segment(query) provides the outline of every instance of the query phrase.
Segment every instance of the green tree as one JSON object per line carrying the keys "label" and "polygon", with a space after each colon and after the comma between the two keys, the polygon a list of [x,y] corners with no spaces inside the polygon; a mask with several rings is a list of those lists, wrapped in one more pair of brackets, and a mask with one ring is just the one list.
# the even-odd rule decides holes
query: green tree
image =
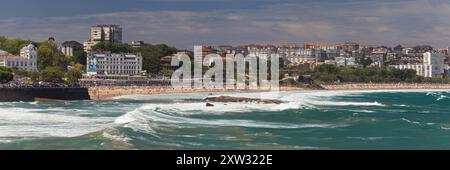
{"label": "green tree", "polygon": [[15,55],[17,55],[20,53],[20,49],[29,44],[33,42],[32,41],[19,39],[8,39],[5,37],[0,37],[0,49],[1,49]]}
{"label": "green tree", "polygon": [[77,69],[71,69],[67,71],[65,76],[66,78],[66,82],[70,84],[73,84],[78,83],[79,80],[82,76],[82,72],[81,72]]}
{"label": "green tree", "polygon": [[40,80],[40,74],[37,72],[31,72],[29,75],[29,77],[32,83],[33,82],[39,82]]}
{"label": "green tree", "polygon": [[74,59],[77,63],[79,63],[83,65],[86,65],[87,63],[87,53],[82,50],[75,50],[73,55]]}
{"label": "green tree", "polygon": [[[439,80],[431,79],[425,79],[416,75],[416,70],[406,69],[402,70],[398,69],[380,68],[373,67],[359,68],[343,67],[339,67],[332,65],[328,65],[324,64],[319,66],[314,70],[302,74],[309,74],[315,82],[323,82],[327,83],[339,81],[342,82],[362,82],[366,83],[373,82],[371,83],[392,82],[436,82]],[[444,79],[440,78],[439,81],[444,82]]]}
{"label": "green tree", "polygon": [[47,67],[43,70],[41,71],[40,80],[47,82],[57,83],[61,83],[65,82],[63,80],[65,73],[65,69],[61,67],[60,67],[50,66],[52,67]]}
{"label": "green tree", "polygon": [[48,42],[44,42],[38,45],[38,68],[39,70],[43,70],[48,67],[61,67],[65,69],[69,65],[70,61],[71,60],[67,57],[61,52],[60,52],[55,44]]}
{"label": "green tree", "polygon": [[148,73],[159,73],[159,72],[161,69],[161,65],[160,58],[164,57],[164,51],[154,46],[148,45],[150,46],[144,46],[137,50],[142,56],[143,58],[143,68],[145,71],[146,69]]}
{"label": "green tree", "polygon": [[129,45],[127,44],[116,43],[112,43],[108,41],[104,41],[98,43],[92,47],[92,51],[108,51],[114,53],[131,53],[135,50]]}
{"label": "green tree", "polygon": [[14,76],[11,69],[5,67],[1,67],[0,65],[0,83],[7,83],[13,80]]}

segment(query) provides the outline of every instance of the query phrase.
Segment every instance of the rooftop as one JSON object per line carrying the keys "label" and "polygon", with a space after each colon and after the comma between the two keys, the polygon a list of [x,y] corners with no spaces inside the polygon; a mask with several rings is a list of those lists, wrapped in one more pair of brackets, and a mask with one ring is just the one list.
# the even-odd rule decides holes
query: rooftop
{"label": "rooftop", "polygon": [[92,26],[93,27],[121,27],[119,25],[109,24],[101,24]]}
{"label": "rooftop", "polygon": [[66,41],[62,43],[62,46],[71,46],[69,47],[81,46],[79,47],[84,46],[82,44],[76,41]]}
{"label": "rooftop", "polygon": [[305,43],[305,46],[338,46],[341,44],[331,43]]}

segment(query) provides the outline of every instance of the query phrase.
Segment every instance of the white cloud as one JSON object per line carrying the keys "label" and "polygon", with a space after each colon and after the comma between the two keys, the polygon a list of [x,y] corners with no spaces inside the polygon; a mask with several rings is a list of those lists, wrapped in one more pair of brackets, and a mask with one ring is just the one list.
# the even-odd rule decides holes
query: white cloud
{"label": "white cloud", "polygon": [[43,40],[50,36],[54,36],[61,41],[70,40],[84,41],[89,38],[89,25],[100,24],[120,24],[124,29],[124,37],[125,41],[138,40],[144,40],[150,43],[167,43],[182,48],[190,48],[195,44],[215,44],[272,42],[339,41],[356,41],[364,43],[393,45],[400,44],[416,44],[429,43],[436,46],[446,46],[450,44],[449,30],[450,26],[450,3],[445,1],[397,1],[393,2],[387,1],[348,1],[338,2],[310,3],[305,3],[294,1],[283,3],[267,5],[261,8],[233,10],[195,11],[178,11],[174,10],[158,11],[136,11],[105,13],[88,15],[66,16],[59,16],[33,19],[19,18],[4,20],[0,20],[0,34],[15,37],[29,38],[37,40]]}

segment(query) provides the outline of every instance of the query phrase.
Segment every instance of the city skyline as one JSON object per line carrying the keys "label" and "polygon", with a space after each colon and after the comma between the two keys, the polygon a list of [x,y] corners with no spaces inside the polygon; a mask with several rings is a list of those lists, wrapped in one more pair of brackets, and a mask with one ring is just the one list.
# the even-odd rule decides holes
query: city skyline
{"label": "city skyline", "polygon": [[2,2],[2,7],[20,12],[0,11],[0,34],[12,38],[21,38],[41,41],[53,36],[60,42],[72,40],[84,42],[89,39],[90,26],[98,24],[117,24],[123,27],[123,40],[128,43],[135,40],[142,40],[148,43],[165,43],[181,49],[186,48],[191,48],[195,45],[219,45],[228,44],[233,45],[257,43],[310,42],[318,42],[331,43],[352,41],[365,44],[394,46],[400,44],[407,46],[428,44],[440,48],[450,46],[450,34],[446,31],[450,27],[450,23],[446,23],[450,17],[450,2],[438,0],[430,0],[420,1],[414,0],[376,1],[364,0],[365,1],[345,0],[337,2],[328,0],[316,1],[302,1],[284,0],[280,1],[266,0],[239,1],[235,0],[228,1],[220,0],[207,1],[203,0],[172,0],[168,1],[154,0],[133,0],[129,1],[111,0],[109,4],[98,0],[89,1],[83,0],[74,2],[66,1],[45,0],[38,2],[26,0]]}

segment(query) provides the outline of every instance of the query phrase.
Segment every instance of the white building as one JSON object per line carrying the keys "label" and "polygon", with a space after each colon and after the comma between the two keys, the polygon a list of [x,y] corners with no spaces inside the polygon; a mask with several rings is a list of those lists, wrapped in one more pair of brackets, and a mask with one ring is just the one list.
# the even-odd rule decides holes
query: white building
{"label": "white building", "polygon": [[404,65],[396,65],[390,66],[397,69],[411,69],[416,71],[417,75],[425,77],[432,77],[431,70],[431,66],[427,65],[419,64],[408,64]]}
{"label": "white building", "polygon": [[341,45],[337,44],[321,43],[305,43],[304,46],[306,48],[314,49],[319,50],[329,51],[329,50],[333,51],[334,50],[339,50],[339,46]]}
{"label": "white building", "polygon": [[[249,57],[250,56],[256,56],[262,58],[267,58],[272,54],[276,54],[277,52],[276,48],[274,47],[269,46],[267,47],[248,47],[247,49]],[[235,51],[231,51],[232,53]]]}
{"label": "white building", "polygon": [[335,59],[337,67],[338,66],[342,66],[346,67],[357,66],[356,61],[357,60],[353,57],[336,57]]}
{"label": "white building", "polygon": [[142,67],[142,57],[139,53],[138,55],[134,54],[126,54],[104,53],[91,53],[87,58],[87,74],[90,75],[131,75],[129,76],[135,75],[139,75],[143,74]]}
{"label": "white building", "polygon": [[0,66],[8,67],[13,68],[17,68],[21,70],[28,71],[38,71],[37,66],[37,51],[36,47],[32,44],[29,44],[21,49],[20,51],[20,55],[16,56],[3,51],[1,52],[0,53]]}
{"label": "white building", "polygon": [[5,51],[1,50],[0,51],[0,66],[6,67],[6,60],[5,62],[4,57],[9,55],[9,53]]}
{"label": "white building", "polygon": [[104,41],[109,41],[115,43],[122,43],[122,28],[118,25],[96,25],[91,27],[91,35],[90,37],[91,41],[97,42]]}
{"label": "white building", "polygon": [[62,44],[60,48],[61,52],[65,55],[68,56],[72,56],[70,57],[74,56],[74,51],[78,49],[82,49],[83,47],[83,45],[75,41],[67,41],[63,43]]}
{"label": "white building", "polygon": [[412,53],[413,50],[414,52],[413,48],[403,48],[402,51],[402,53],[407,55]]}
{"label": "white building", "polygon": [[316,57],[316,51],[315,49],[299,48],[279,48],[278,51],[281,55],[284,55],[287,60],[292,63],[298,64],[303,63],[311,63],[316,62],[317,58]]}
{"label": "white building", "polygon": [[131,44],[132,47],[135,48],[139,48],[145,45],[145,42],[143,41],[132,41]]}
{"label": "white building", "polygon": [[434,77],[443,77],[444,73],[444,58],[445,60],[444,54],[441,53],[437,53],[425,52],[423,58],[424,65],[428,65],[432,66],[431,71],[431,76]]}
{"label": "white building", "polygon": [[122,28],[118,25],[96,25],[91,27],[91,31],[90,38],[88,41],[83,43],[85,52],[89,53],[91,50],[92,46],[93,46],[100,42],[104,41],[108,41],[114,43],[122,43]]}
{"label": "white building", "polygon": [[427,52],[423,54],[423,63],[421,64],[416,64],[396,65],[392,65],[391,67],[399,69],[411,69],[416,70],[417,74],[417,75],[425,77],[443,77],[444,73],[444,55],[440,53],[435,53]]}

